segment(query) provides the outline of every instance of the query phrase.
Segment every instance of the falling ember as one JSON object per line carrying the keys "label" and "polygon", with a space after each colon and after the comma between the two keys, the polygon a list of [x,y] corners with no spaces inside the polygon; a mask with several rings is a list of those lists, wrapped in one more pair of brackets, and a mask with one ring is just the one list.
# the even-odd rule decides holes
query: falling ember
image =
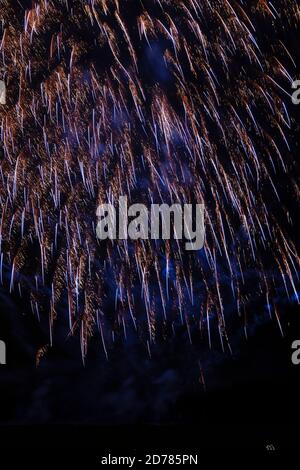
{"label": "falling ember", "polygon": [[[300,261],[294,227],[295,205],[299,203],[298,170],[293,153],[293,121],[290,92],[295,70],[295,58],[282,39],[282,23],[299,28],[299,7],[295,0],[261,1],[217,0],[213,1],[125,0],[46,0],[27,2],[23,10],[18,1],[2,0],[0,7],[0,79],[6,82],[6,104],[0,104],[0,279],[6,290],[24,296],[40,322],[47,321],[50,348],[55,337],[55,325],[64,314],[71,334],[78,337],[84,362],[89,340],[97,330],[106,358],[116,338],[127,340],[130,330],[143,342],[150,357],[152,345],[167,333],[176,334],[176,328],[184,326],[191,344],[196,329],[208,348],[221,347],[225,351],[232,351],[229,311],[241,319],[241,330],[246,338],[256,300],[267,305],[273,321],[284,336],[280,307],[275,302],[279,290],[289,299],[298,298]],[[113,203],[125,194],[131,203],[198,203],[206,206],[206,244],[200,252],[186,252],[178,241],[124,240],[101,242],[96,238],[96,211],[99,204]],[[268,45],[256,26],[273,29],[272,43]],[[48,349],[48,345],[37,353],[37,365]],[[205,380],[201,364],[200,375],[204,388]],[[292,204],[286,204],[286,191]]]}

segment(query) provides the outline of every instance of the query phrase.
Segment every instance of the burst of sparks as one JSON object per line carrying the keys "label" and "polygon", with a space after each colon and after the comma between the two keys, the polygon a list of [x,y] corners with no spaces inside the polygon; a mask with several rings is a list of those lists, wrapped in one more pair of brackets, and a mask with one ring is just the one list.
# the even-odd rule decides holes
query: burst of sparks
{"label": "burst of sparks", "polygon": [[[285,180],[297,201],[299,197],[290,145],[289,93],[295,63],[292,55],[282,41],[267,45],[261,42],[257,29],[259,23],[275,31],[283,21],[296,29],[300,15],[296,1],[281,0],[275,3],[265,0],[246,2],[239,0],[142,0],[41,0],[24,10],[17,1],[1,0],[0,12],[2,36],[0,43],[0,71],[7,84],[7,105],[0,107],[2,154],[0,164],[0,223],[1,283],[5,266],[10,266],[8,289],[30,297],[32,309],[39,319],[48,318],[51,344],[57,315],[67,312],[70,334],[79,332],[83,359],[86,355],[88,341],[95,327],[99,330],[105,354],[116,335],[126,336],[131,328],[144,340],[151,356],[151,345],[166,325],[185,324],[191,342],[193,325],[198,325],[212,348],[212,328],[216,328],[223,349],[231,347],[225,304],[230,302],[243,320],[245,335],[251,318],[251,295],[264,299],[283,334],[279,311],[274,301],[276,289],[283,287],[288,297],[297,296],[299,260],[295,243],[291,236],[293,222],[282,198],[278,181]],[[186,253],[178,241],[98,242],[95,233],[97,205],[114,201],[126,194],[131,202],[198,202],[206,205],[206,244],[202,253]]]}

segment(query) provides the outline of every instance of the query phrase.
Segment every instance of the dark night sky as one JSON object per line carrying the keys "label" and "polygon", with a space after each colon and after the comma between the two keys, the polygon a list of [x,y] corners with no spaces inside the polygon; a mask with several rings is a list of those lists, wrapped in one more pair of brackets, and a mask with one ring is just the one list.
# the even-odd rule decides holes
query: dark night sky
{"label": "dark night sky", "polygon": [[[0,287],[0,337],[7,342],[8,366],[0,366],[0,388],[1,392],[0,424],[72,425],[157,424],[208,426],[230,423],[230,426],[248,426],[266,423],[288,428],[290,423],[299,421],[300,368],[291,364],[291,344],[294,339],[300,339],[300,307],[294,302],[287,302],[283,293],[278,292],[278,301],[282,308],[285,337],[281,337],[275,321],[269,321],[265,305],[260,303],[256,304],[257,313],[265,312],[262,318],[259,314],[246,342],[242,336],[234,314],[230,314],[231,329],[233,337],[234,351],[232,356],[228,353],[223,354],[218,346],[210,353],[195,333],[193,346],[189,344],[186,331],[178,329],[176,337],[172,337],[153,348],[151,361],[145,347],[133,341],[126,345],[118,344],[109,354],[109,362],[105,359],[99,335],[92,339],[85,367],[81,361],[79,342],[77,338],[66,341],[67,327],[62,320],[58,321],[54,346],[38,367],[34,367],[36,350],[47,342],[47,334],[32,315],[28,306],[15,297],[8,294],[7,286]],[[156,69],[158,79],[168,88],[168,73],[161,64],[159,51],[152,50],[151,54],[145,54],[144,70],[147,76],[150,70]],[[286,32],[286,40],[300,65],[299,37]],[[299,154],[299,129],[297,125],[293,131],[293,154]],[[300,110],[293,109],[291,104],[291,111],[300,124]],[[205,378],[205,388],[201,380],[201,367]]]}

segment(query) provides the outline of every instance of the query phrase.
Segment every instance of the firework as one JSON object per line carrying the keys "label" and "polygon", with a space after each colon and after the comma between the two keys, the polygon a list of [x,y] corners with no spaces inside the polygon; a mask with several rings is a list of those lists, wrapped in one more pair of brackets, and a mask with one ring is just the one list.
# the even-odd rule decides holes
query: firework
{"label": "firework", "polygon": [[[2,0],[0,8],[2,35],[0,43],[0,71],[7,87],[6,105],[1,105],[0,226],[1,280],[8,290],[26,299],[39,320],[48,324],[50,347],[54,341],[56,320],[67,315],[70,335],[79,334],[83,360],[86,355],[89,338],[98,328],[106,357],[114,340],[127,337],[133,331],[146,346],[151,356],[152,344],[184,325],[191,343],[196,328],[210,348],[218,346],[231,351],[230,330],[227,325],[227,304],[240,320],[246,338],[254,301],[262,298],[283,335],[281,313],[276,303],[276,294],[282,288],[288,298],[297,298],[299,259],[293,232],[293,210],[282,195],[288,190],[290,200],[298,201],[297,169],[291,149],[293,120],[289,110],[295,59],[282,39],[282,24],[297,29],[300,17],[298,3],[292,0],[242,2],[237,0],[142,0],[44,0],[21,6],[19,1]],[[126,240],[101,242],[96,237],[96,211],[99,204],[114,203],[124,194],[131,203],[198,203],[206,206],[206,244],[200,252],[187,253],[177,240],[165,241],[140,240],[132,243]],[[260,30],[272,30],[272,41],[266,42]],[[38,359],[47,351],[48,346],[39,350]]]}

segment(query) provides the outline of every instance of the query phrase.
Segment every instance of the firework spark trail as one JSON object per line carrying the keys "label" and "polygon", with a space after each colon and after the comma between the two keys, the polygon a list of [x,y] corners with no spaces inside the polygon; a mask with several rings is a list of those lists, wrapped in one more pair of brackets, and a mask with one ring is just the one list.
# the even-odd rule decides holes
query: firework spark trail
{"label": "firework spark trail", "polygon": [[[1,161],[0,211],[1,280],[3,263],[12,267],[8,290],[28,291],[33,312],[40,318],[48,318],[50,345],[60,307],[67,298],[66,312],[71,335],[79,332],[83,360],[94,328],[98,328],[106,356],[113,336],[127,337],[128,328],[133,328],[148,347],[149,353],[162,325],[185,323],[190,340],[193,323],[206,330],[206,343],[212,348],[213,315],[217,314],[217,328],[220,344],[230,350],[230,331],[226,324],[226,303],[229,289],[238,315],[243,316],[245,337],[251,316],[251,289],[269,305],[275,291],[283,285],[288,297],[297,296],[299,261],[295,242],[290,235],[293,227],[290,212],[282,200],[278,181],[284,174],[298,202],[300,196],[295,176],[295,165],[290,153],[289,134],[291,123],[288,103],[295,60],[281,39],[270,47],[260,42],[256,24],[261,21],[266,28],[279,29],[283,20],[293,28],[299,27],[299,8],[296,1],[280,0],[275,5],[267,0],[246,2],[235,0],[194,1],[138,0],[42,0],[22,9],[18,1],[1,0],[2,35],[0,46],[0,68],[7,83],[8,103],[1,107],[1,139],[4,155]],[[202,254],[185,252],[177,241],[97,242],[95,231],[96,208],[100,203],[116,202],[120,195],[127,195],[130,202],[159,203],[204,203],[206,207],[206,243]],[[278,308],[274,304],[275,319],[283,333]],[[245,273],[254,272],[250,287]],[[29,285],[23,280],[28,277],[36,280]]]}

